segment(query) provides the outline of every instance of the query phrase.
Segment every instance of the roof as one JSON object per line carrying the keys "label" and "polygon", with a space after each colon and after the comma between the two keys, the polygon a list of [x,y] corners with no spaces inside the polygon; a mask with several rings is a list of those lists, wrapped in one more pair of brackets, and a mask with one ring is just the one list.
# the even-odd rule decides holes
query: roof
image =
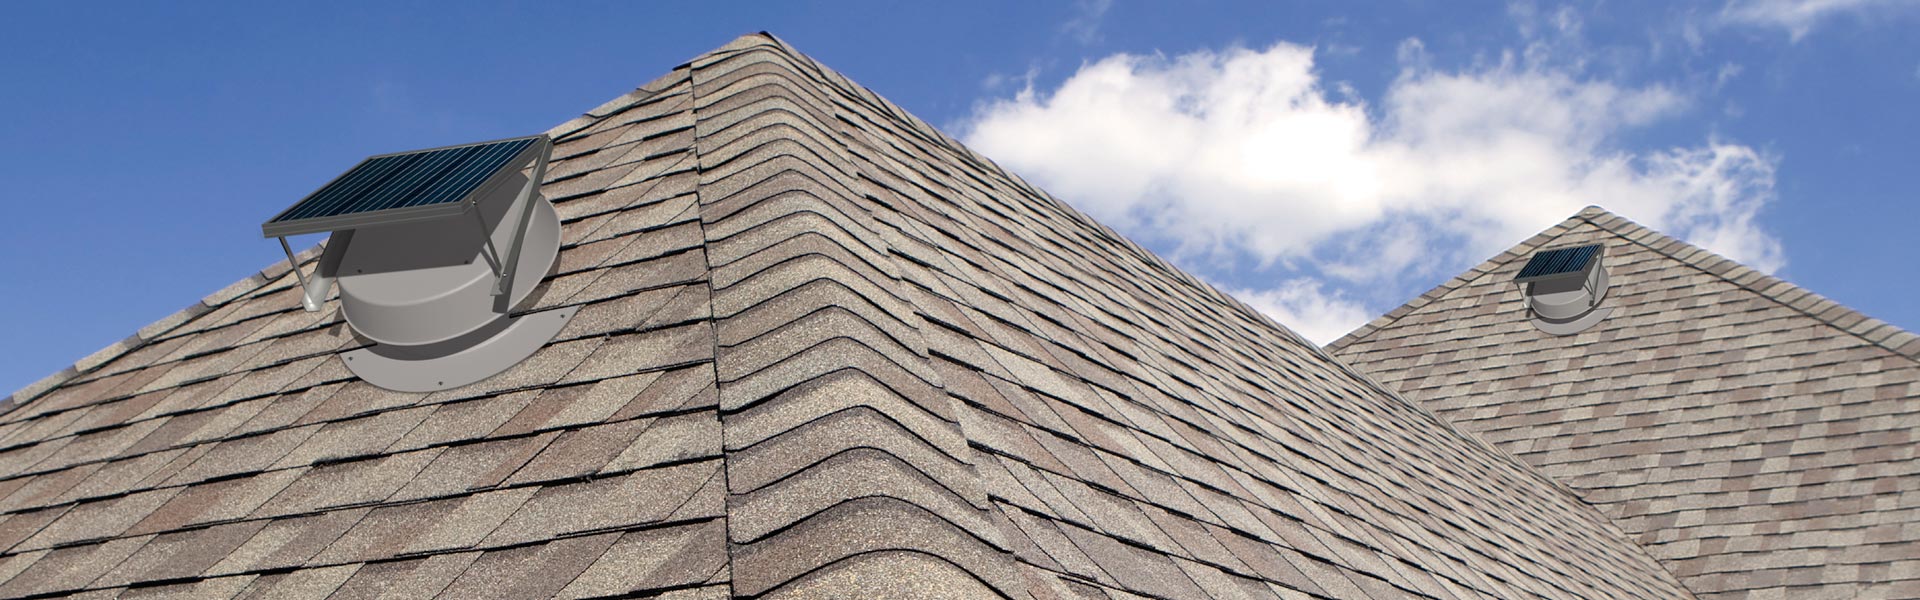
{"label": "roof", "polygon": [[747,35],[549,132],[557,143],[544,192],[563,217],[563,251],[529,311],[577,305],[579,313],[552,344],[499,377],[430,395],[388,392],[351,377],[332,353],[357,344],[336,313],[305,313],[285,264],[268,269],[21,394],[0,421],[0,596],[189,594],[195,597],[870,597],[876,593],[929,598],[1685,598],[1676,580],[1611,522],[1559,484],[1334,361],[1316,347],[1006,172],[926,124],[767,35]]}
{"label": "roof", "polygon": [[[1920,337],[1597,208],[1589,208],[1329,345],[1329,352],[1572,487],[1655,554],[1700,598],[1920,598],[1920,460],[1913,430],[1920,421]],[[1587,331],[1566,338],[1547,335],[1529,326],[1513,276],[1535,249],[1577,243],[1605,243],[1612,315]]]}

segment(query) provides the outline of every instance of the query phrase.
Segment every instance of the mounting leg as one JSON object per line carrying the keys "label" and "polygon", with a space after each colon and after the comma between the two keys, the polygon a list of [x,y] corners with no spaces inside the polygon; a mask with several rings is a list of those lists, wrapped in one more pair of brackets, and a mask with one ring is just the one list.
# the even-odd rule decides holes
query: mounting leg
{"label": "mounting leg", "polygon": [[477,207],[477,200],[473,210],[468,211],[474,215],[479,226],[484,245],[482,256],[488,263],[495,276],[497,289],[497,282],[506,276],[506,268],[501,261],[499,253],[493,243],[491,232],[487,227],[483,217]]}
{"label": "mounting leg", "polygon": [[296,276],[303,294],[303,307],[308,312],[318,312],[320,303],[311,295],[307,279],[300,269],[300,265],[285,237],[278,237],[279,243],[287,258],[290,268]]}
{"label": "mounting leg", "polygon": [[524,238],[530,225],[535,202],[534,197],[538,187],[542,181],[551,155],[552,144],[550,139],[542,135],[537,143],[540,145],[540,153],[534,163],[532,176],[525,183],[517,198],[521,205],[521,211],[513,240],[510,246],[504,274],[497,279],[492,293],[496,296],[506,295],[511,290],[521,256]]}
{"label": "mounting leg", "polygon": [[330,291],[337,271],[338,265],[353,234],[353,230],[344,230],[333,233],[326,242],[326,246],[315,266],[313,275],[310,279],[300,269],[299,263],[284,236],[277,238],[300,285],[302,292],[303,309],[308,312],[318,312]]}

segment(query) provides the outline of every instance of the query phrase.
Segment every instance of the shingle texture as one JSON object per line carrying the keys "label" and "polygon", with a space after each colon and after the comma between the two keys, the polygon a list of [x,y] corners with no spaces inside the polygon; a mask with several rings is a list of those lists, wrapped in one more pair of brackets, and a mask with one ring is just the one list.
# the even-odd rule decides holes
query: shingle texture
{"label": "shingle texture", "polygon": [[[1592,207],[1328,346],[1334,355],[1574,488],[1640,542],[1701,598],[1920,598],[1920,464],[1913,430],[1920,425],[1920,344],[1913,335],[1775,279]],[[1513,276],[1535,249],[1574,243],[1605,243],[1612,315],[1588,331],[1564,338],[1543,334],[1528,324]]]}
{"label": "shingle texture", "polygon": [[297,598],[529,597],[794,598],[1688,598],[1676,580],[1611,522],[1559,484],[1346,368],[1296,336],[1056,201],[880,98],[766,35],[747,35],[559,128],[546,194],[564,219],[563,254],[530,310],[577,305],[580,313],[552,344],[503,375],[433,395],[387,392],[353,378],[331,354],[355,344],[336,313],[302,313],[284,264],[30,393],[0,419],[0,596],[98,594]]}

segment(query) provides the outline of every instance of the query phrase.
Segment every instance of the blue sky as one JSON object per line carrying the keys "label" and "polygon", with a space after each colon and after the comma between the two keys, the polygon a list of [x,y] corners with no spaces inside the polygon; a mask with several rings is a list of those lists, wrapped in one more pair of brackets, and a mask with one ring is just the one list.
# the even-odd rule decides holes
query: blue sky
{"label": "blue sky", "polygon": [[1737,2],[1465,3],[957,3],[526,3],[417,5],[393,3],[12,3],[0,30],[0,136],[9,230],[0,243],[0,392],[22,387],[278,259],[278,246],[259,237],[257,224],[369,154],[542,132],[744,32],[768,30],[1076,205],[1323,342],[1592,203],[1728,254],[1911,331],[1920,326],[1920,266],[1912,246],[1920,216],[1910,177],[1920,153],[1920,45],[1902,37],[1920,23],[1920,2],[1879,0],[1745,0]]}

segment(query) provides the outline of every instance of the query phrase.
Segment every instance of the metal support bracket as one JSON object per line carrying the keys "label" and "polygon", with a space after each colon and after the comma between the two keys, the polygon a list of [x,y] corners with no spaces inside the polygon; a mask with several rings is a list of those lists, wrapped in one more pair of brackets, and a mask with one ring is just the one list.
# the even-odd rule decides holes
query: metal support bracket
{"label": "metal support bracket", "polygon": [[488,264],[495,277],[496,283],[495,295],[499,293],[497,289],[498,281],[506,276],[505,265],[501,262],[500,255],[493,242],[491,232],[486,226],[485,220],[478,208],[477,198],[472,204],[469,212],[474,215],[483,241],[483,248],[482,257]]}
{"label": "metal support bracket", "polygon": [[496,296],[506,296],[512,288],[521,257],[524,238],[529,227],[534,207],[534,198],[538,187],[544,179],[552,149],[552,140],[543,134],[538,141],[539,153],[534,162],[532,176],[527,179],[516,199],[521,209],[513,239],[510,245],[503,269],[497,278],[492,293]]}
{"label": "metal support bracket", "polygon": [[343,230],[332,233],[310,279],[302,272],[299,263],[284,235],[277,238],[300,285],[302,292],[303,309],[307,312],[319,312],[323,303],[330,292],[342,256],[353,235],[353,230]]}

